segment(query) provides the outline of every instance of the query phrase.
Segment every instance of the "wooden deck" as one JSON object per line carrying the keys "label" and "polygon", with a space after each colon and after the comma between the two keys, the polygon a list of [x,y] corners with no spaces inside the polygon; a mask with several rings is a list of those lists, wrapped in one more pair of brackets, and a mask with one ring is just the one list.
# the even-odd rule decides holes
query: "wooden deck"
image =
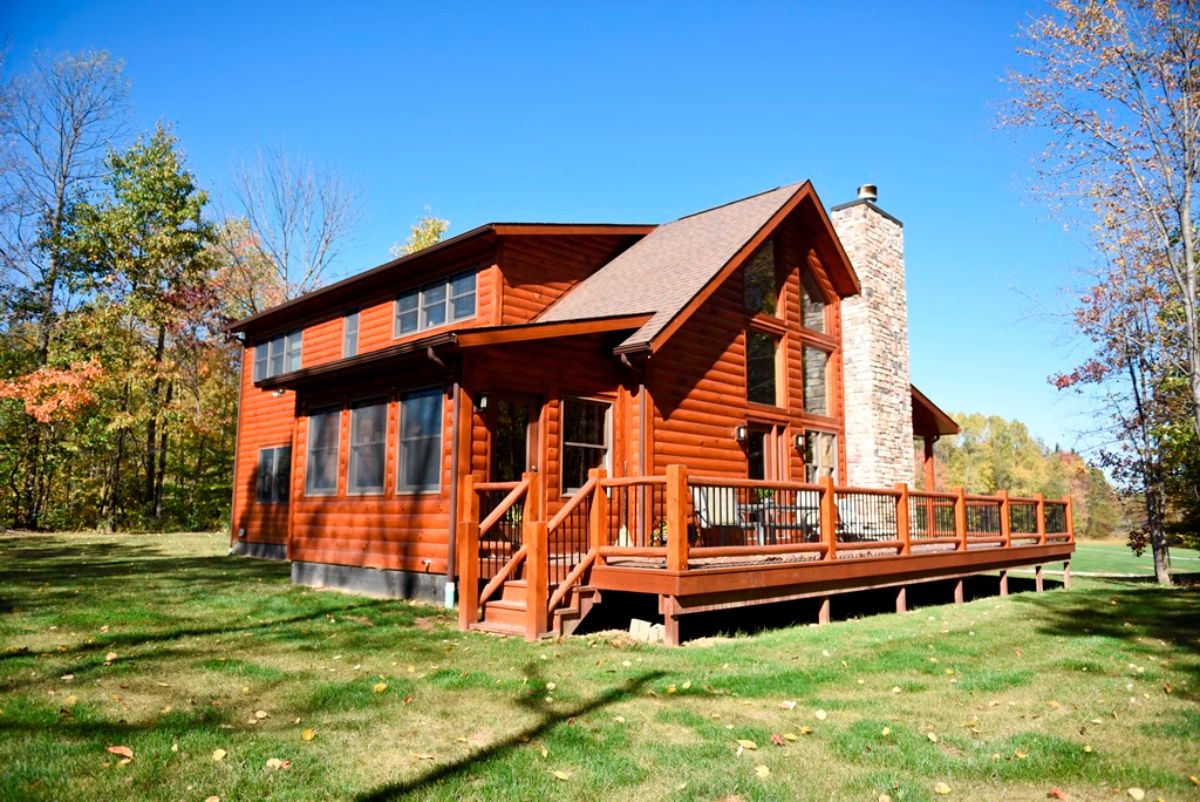
{"label": "wooden deck", "polygon": [[[918,492],[901,485],[891,489],[836,487],[831,480],[810,484],[689,476],[685,466],[670,466],[663,476],[609,478],[599,469],[575,496],[548,520],[538,520],[542,478],[528,473],[520,483],[481,485],[466,477],[460,491],[463,519],[459,525],[460,626],[522,634],[529,638],[570,634],[607,590],[657,595],[668,644],[679,643],[679,618],[691,614],[803,598],[822,598],[821,619],[827,621],[832,594],[872,588],[895,587],[897,610],[904,610],[908,584],[939,579],[959,579],[954,597],[961,602],[963,576],[1001,571],[1001,593],[1007,593],[1007,570],[1034,566],[1040,591],[1042,564],[1064,563],[1067,584],[1074,543],[1071,500],[970,495],[959,489],[952,493]],[[488,508],[481,517],[481,498]]]}

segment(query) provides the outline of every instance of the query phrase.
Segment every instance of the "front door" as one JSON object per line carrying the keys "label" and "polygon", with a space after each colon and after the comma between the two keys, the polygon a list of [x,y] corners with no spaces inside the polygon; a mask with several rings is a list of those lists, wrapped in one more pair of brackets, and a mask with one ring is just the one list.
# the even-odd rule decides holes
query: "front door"
{"label": "front door", "polygon": [[538,424],[540,405],[534,399],[524,396],[499,396],[493,398],[488,416],[488,423],[491,448],[489,471],[489,481],[496,482],[519,481],[525,471],[538,471]]}

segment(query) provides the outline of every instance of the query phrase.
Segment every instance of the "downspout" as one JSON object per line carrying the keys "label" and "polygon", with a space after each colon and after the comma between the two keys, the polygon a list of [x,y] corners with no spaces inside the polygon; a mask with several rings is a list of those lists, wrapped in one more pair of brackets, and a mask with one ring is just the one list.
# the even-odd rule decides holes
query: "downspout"
{"label": "downspout", "polygon": [[452,402],[453,406],[452,427],[452,443],[451,488],[449,506],[448,548],[446,577],[444,588],[444,606],[449,609],[455,607],[456,593],[456,546],[459,476],[459,422],[461,414],[461,388],[456,378],[452,384]]}
{"label": "downspout", "polygon": [[[235,421],[235,450],[233,462],[233,469],[230,516],[230,538],[229,555],[235,554],[235,545],[238,541],[238,534],[236,526],[236,506],[238,487],[238,467],[240,452],[240,437],[245,366],[246,355],[246,346],[243,338],[235,336],[231,339],[237,342],[241,350],[241,355],[239,360],[237,413]],[[289,493],[289,504],[291,503]]]}

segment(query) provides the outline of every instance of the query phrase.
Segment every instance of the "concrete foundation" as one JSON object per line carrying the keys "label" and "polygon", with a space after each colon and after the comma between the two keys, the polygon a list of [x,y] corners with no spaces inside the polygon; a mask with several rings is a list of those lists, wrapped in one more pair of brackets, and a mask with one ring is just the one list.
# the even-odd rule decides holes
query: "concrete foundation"
{"label": "concrete foundation", "polygon": [[286,560],[286,544],[280,544],[248,542],[239,540],[232,547],[233,554],[243,556],[272,560]]}
{"label": "concrete foundation", "polygon": [[291,571],[292,583],[316,587],[327,587],[375,597],[416,599],[440,604],[445,602],[445,575],[306,562],[293,562]]}

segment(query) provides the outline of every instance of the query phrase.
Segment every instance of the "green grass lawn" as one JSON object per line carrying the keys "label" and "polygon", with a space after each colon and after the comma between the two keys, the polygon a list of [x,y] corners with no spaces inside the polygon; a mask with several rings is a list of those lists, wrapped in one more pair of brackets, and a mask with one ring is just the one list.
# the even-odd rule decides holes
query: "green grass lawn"
{"label": "green grass lawn", "polygon": [[[1072,560],[1072,568],[1073,572],[1090,573],[1123,574],[1153,576],[1153,562],[1149,549],[1140,557],[1136,557],[1125,543],[1118,542],[1096,541],[1077,541],[1076,552]],[[1170,548],[1170,555],[1173,571],[1181,573],[1200,573],[1200,551],[1178,548]]]}
{"label": "green grass lawn", "polygon": [[[1145,582],[1080,580],[1071,592],[1026,593],[812,626],[698,640],[676,649],[633,644],[614,632],[535,644],[456,630],[451,613],[437,608],[291,587],[287,565],[224,557],[224,538],[202,534],[161,536],[0,535],[0,799],[24,800],[209,799],[650,800],[865,800],[1039,800],[1057,788],[1073,800],[1125,800],[1128,787],[1144,788],[1149,800],[1200,799],[1193,775],[1200,775],[1200,648],[1196,589],[1161,590]],[[133,760],[106,750],[126,746]]]}

